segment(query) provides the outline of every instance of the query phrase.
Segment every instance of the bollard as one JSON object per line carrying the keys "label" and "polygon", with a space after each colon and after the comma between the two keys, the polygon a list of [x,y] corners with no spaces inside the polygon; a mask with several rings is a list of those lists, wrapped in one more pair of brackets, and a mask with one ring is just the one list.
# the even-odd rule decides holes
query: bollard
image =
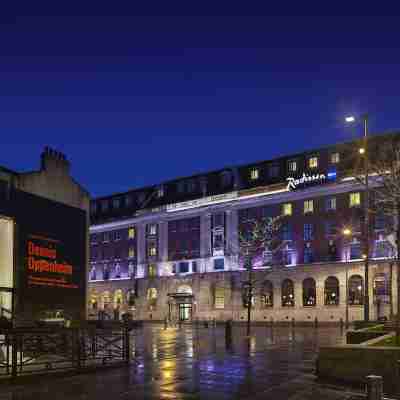
{"label": "bollard", "polygon": [[383,390],[383,381],[382,376],[380,376],[370,375],[366,377],[366,384],[367,400],[382,400]]}
{"label": "bollard", "polygon": [[271,317],[270,320],[271,327],[273,327],[274,321],[273,317]]}
{"label": "bollard", "polygon": [[168,325],[167,320],[167,318],[165,318],[164,321],[164,330],[168,329],[167,328],[167,323]]}
{"label": "bollard", "polygon": [[343,329],[344,325],[344,323],[343,318],[340,318],[340,328]]}
{"label": "bollard", "polygon": [[228,320],[227,320],[225,324],[225,332],[226,348],[229,349],[231,348],[232,344],[232,321]]}
{"label": "bollard", "polygon": [[295,325],[295,318],[292,318],[291,323],[292,327],[296,326]]}
{"label": "bollard", "polygon": [[318,318],[316,317],[315,316],[314,323],[315,328],[318,328]]}

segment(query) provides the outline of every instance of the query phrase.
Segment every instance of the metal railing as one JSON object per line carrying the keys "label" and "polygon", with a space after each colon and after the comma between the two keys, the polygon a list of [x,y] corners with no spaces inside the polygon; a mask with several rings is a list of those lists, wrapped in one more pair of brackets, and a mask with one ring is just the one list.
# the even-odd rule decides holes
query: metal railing
{"label": "metal railing", "polygon": [[130,330],[123,328],[118,330],[112,329],[54,328],[50,329],[8,329],[0,331],[0,376],[6,376],[14,378],[23,375],[42,373],[60,370],[78,371],[90,368],[96,368],[118,364],[129,364],[131,360],[131,349]]}

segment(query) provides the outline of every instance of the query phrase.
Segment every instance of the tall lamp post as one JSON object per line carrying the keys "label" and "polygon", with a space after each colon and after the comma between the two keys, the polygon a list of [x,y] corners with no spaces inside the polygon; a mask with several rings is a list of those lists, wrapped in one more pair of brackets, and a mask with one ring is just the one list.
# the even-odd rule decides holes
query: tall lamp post
{"label": "tall lamp post", "polygon": [[[349,255],[350,247],[348,243],[347,249],[345,251],[345,259],[346,265],[345,269],[346,273],[345,275],[346,281],[346,286],[345,284],[346,291],[345,302],[346,300],[345,317],[345,322],[346,330],[349,326],[349,312],[348,285],[348,269]],[[352,232],[349,228],[344,228],[342,232],[345,237],[348,238],[351,236]]]}
{"label": "tall lamp post", "polygon": [[368,142],[368,114],[364,114],[358,120],[353,116],[349,116],[344,119],[348,123],[353,123],[362,121],[364,130],[363,139],[363,147],[359,147],[359,154],[363,156],[364,164],[365,191],[364,210],[364,267],[365,274],[364,297],[364,320],[369,322],[369,272],[370,234],[369,223],[370,219],[369,200],[369,165]]}

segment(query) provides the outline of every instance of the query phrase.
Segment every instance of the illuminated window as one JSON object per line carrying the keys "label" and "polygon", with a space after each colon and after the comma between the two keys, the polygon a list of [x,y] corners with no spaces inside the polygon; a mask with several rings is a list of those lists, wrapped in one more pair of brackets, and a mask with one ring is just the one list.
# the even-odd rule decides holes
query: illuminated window
{"label": "illuminated window", "polygon": [[314,279],[312,278],[308,278],[303,281],[303,306],[307,307],[316,305],[316,283]]}
{"label": "illuminated window", "polygon": [[334,164],[338,164],[340,161],[340,154],[337,152],[331,154],[331,163]]}
{"label": "illuminated window", "polygon": [[157,225],[155,224],[152,224],[148,225],[148,231],[149,235],[156,235],[157,233]]}
{"label": "illuminated window", "polygon": [[364,294],[363,283],[363,279],[360,275],[354,275],[349,278],[348,285],[348,303],[351,305],[363,305],[364,301],[363,294]]}
{"label": "illuminated window", "polygon": [[261,304],[263,308],[272,307],[273,305],[273,283],[267,280],[263,283],[261,291]]}
{"label": "illuminated window", "polygon": [[133,247],[129,247],[128,252],[128,256],[129,258],[133,258],[135,256],[135,252]]}
{"label": "illuminated window", "polygon": [[283,204],[283,215],[288,216],[292,215],[292,204],[290,203],[285,203],[287,204]]}
{"label": "illuminated window", "polygon": [[285,279],[282,283],[281,290],[281,296],[282,306],[285,307],[294,307],[295,303],[294,290],[294,286],[293,282],[289,279]]}
{"label": "illuminated window", "polygon": [[215,292],[214,299],[215,297],[214,303],[214,307],[218,309],[223,309],[225,305],[225,291],[223,287],[217,287],[215,288]]}
{"label": "illuminated window", "polygon": [[147,298],[150,306],[156,306],[157,302],[158,293],[156,288],[149,288],[147,291]]}
{"label": "illuminated window", "polygon": [[314,156],[308,159],[308,164],[309,168],[313,169],[318,168],[318,157]]}
{"label": "illuminated window", "polygon": [[296,172],[297,170],[297,164],[296,160],[290,160],[288,163],[288,171],[291,172]]}
{"label": "illuminated window", "polygon": [[133,239],[135,236],[135,229],[136,228],[132,227],[128,229],[128,239]]}
{"label": "illuminated window", "polygon": [[259,177],[259,170],[257,169],[252,169],[250,172],[250,176],[251,180],[257,180]]}
{"label": "illuminated window", "polygon": [[324,293],[325,295],[325,305],[339,305],[339,282],[337,278],[336,277],[330,276],[325,281]]}
{"label": "illuminated window", "polygon": [[355,207],[360,205],[361,203],[361,197],[359,192],[354,192],[356,193],[350,193],[349,203],[350,207]]}
{"label": "illuminated window", "polygon": [[331,211],[336,210],[336,199],[335,197],[331,197],[331,198],[326,199],[326,209],[327,211]]}
{"label": "illuminated window", "polygon": [[157,249],[155,245],[153,244],[149,246],[149,248],[148,252],[149,256],[156,256],[157,254]]}
{"label": "illuminated window", "polygon": [[154,277],[156,276],[157,268],[156,264],[149,264],[148,269],[148,276],[150,277]]}
{"label": "illuminated window", "polygon": [[313,204],[313,200],[308,200],[304,201],[304,214],[311,213],[313,213],[314,209]]}

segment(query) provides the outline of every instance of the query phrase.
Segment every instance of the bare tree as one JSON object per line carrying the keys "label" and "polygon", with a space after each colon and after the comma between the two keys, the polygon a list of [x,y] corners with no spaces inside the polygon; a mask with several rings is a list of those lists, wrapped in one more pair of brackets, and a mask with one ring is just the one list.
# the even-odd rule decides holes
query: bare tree
{"label": "bare tree", "polygon": [[[392,254],[397,270],[397,291],[399,294],[400,288],[400,203],[400,152],[399,141],[392,137],[377,148],[369,147],[370,155],[368,173],[370,177],[370,181],[369,190],[372,196],[372,201],[367,212],[372,215],[385,217],[385,226],[384,228],[387,239],[393,249]],[[397,302],[396,335],[397,343],[400,343],[400,306],[399,298]],[[357,181],[365,186],[365,181],[356,170],[356,177]]]}
{"label": "bare tree", "polygon": [[247,336],[250,336],[251,314],[254,293],[257,283],[253,271],[253,265],[256,257],[263,257],[264,252],[269,252],[272,260],[277,253],[281,250],[284,242],[280,233],[283,221],[282,215],[276,217],[269,217],[258,219],[254,218],[240,224],[239,233],[239,255],[243,262],[245,267],[248,271],[248,277],[247,281],[243,282],[244,288],[243,298],[247,309]]}

